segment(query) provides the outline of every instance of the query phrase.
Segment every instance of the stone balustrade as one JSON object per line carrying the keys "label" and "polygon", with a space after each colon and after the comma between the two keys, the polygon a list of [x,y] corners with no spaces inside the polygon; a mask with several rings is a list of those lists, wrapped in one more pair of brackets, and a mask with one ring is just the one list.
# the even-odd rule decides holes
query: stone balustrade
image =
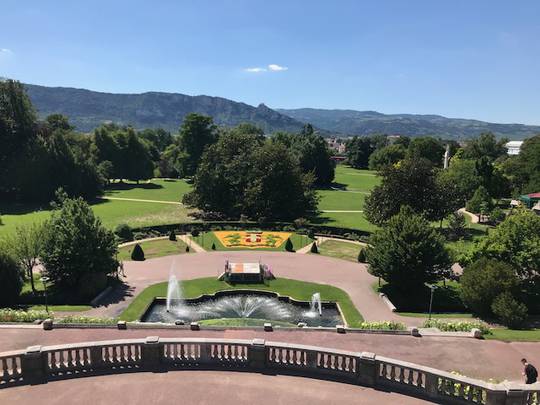
{"label": "stone balustrade", "polygon": [[516,384],[493,384],[402,361],[391,359],[367,352],[353,352],[310,346],[265,341],[261,339],[248,340],[165,338],[153,336],[144,339],[131,339],[41,347],[33,346],[25,350],[0,353],[0,389],[16,385],[43,383],[54,380],[84,376],[139,371],[163,371],[179,369],[212,369],[261,371],[335,380],[388,390],[431,400],[437,403],[456,404],[513,405],[540,405],[539,387]]}

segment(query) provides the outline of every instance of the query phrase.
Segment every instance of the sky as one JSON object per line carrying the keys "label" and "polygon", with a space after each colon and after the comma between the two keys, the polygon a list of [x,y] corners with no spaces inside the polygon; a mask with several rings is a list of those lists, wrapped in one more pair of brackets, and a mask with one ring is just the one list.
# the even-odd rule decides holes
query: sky
{"label": "sky", "polygon": [[122,93],[158,91],[219,96],[254,105],[263,103],[273,108],[312,108],[374,110],[385,113],[439,114],[450,117],[472,118],[494,122],[512,122],[540,124],[540,0],[428,0],[374,0],[370,1],[320,0],[236,0],[74,1],[0,0],[0,76],[35,84],[83,88],[99,91]]}

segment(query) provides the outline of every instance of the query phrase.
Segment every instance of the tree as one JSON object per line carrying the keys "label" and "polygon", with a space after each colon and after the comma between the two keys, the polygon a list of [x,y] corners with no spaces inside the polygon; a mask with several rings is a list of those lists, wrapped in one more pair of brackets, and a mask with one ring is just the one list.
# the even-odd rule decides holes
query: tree
{"label": "tree", "polygon": [[503,262],[511,264],[517,271],[520,276],[524,278],[529,278],[537,275],[540,271],[540,217],[532,212],[527,210],[520,210],[510,215],[484,238],[473,250],[471,259],[476,260],[482,257],[486,257]]}
{"label": "tree", "polygon": [[464,207],[466,203],[473,195],[479,186],[482,185],[482,178],[477,174],[475,161],[462,159],[456,156],[451,159],[449,169],[440,171],[438,176],[444,181],[455,185],[457,192],[457,197],[460,207]]}
{"label": "tree", "polygon": [[520,281],[516,274],[515,270],[508,264],[485,258],[481,258],[465,268],[460,280],[461,287],[460,292],[461,297],[465,304],[474,312],[482,316],[488,316],[492,314],[492,305],[494,300],[502,293],[508,292],[512,294],[516,293],[519,286]]}
{"label": "tree", "polygon": [[25,277],[30,280],[32,291],[35,295],[36,290],[34,285],[33,272],[34,268],[39,264],[39,259],[42,249],[43,241],[43,228],[41,224],[33,224],[26,226],[18,226],[13,235],[6,238],[7,249],[11,252],[12,256],[23,270]]}
{"label": "tree", "polygon": [[406,156],[410,159],[425,159],[431,162],[435,167],[442,167],[445,150],[445,148],[440,140],[430,137],[414,137],[411,141],[408,147]]}
{"label": "tree", "polygon": [[538,192],[540,189],[540,134],[524,140],[519,155],[510,157],[503,162],[502,169],[507,177],[511,180],[513,186],[516,193],[524,194]]}
{"label": "tree", "polygon": [[369,271],[372,275],[383,278],[393,287],[403,292],[410,293],[422,289],[425,283],[432,283],[440,280],[448,276],[450,272],[451,261],[443,239],[438,232],[431,227],[429,222],[413,211],[410,207],[403,206],[397,215],[393,216],[383,228],[373,233],[369,240],[369,244],[366,251],[366,257],[369,264]]}
{"label": "tree", "polygon": [[47,125],[51,132],[58,130],[69,132],[75,128],[69,123],[69,120],[67,116],[60,114],[52,114],[47,116],[45,120]]}
{"label": "tree", "polygon": [[83,298],[88,298],[93,296],[105,287],[107,280],[107,275],[117,270],[118,263],[115,257],[117,253],[117,246],[114,234],[102,226],[100,219],[95,217],[93,212],[87,203],[81,198],[71,199],[59,193],[58,196],[59,202],[55,207],[50,219],[44,223],[44,234],[41,258],[47,274],[55,288],[68,295]]}
{"label": "tree", "polygon": [[294,248],[291,240],[289,239],[291,238],[287,238],[285,245],[285,250],[288,252],[294,252]]}
{"label": "tree", "polygon": [[144,261],[145,259],[145,255],[143,250],[139,243],[135,244],[135,245],[131,254],[131,259],[135,261]]}
{"label": "tree", "polygon": [[470,200],[467,202],[466,207],[467,211],[478,214],[481,213],[482,210],[489,212],[493,209],[493,199],[489,194],[486,188],[480,185]]}
{"label": "tree", "polygon": [[252,169],[249,173],[249,180],[243,196],[243,211],[251,218],[265,217],[270,219],[283,220],[292,220],[303,216],[316,208],[316,198],[312,186],[315,177],[310,174],[304,174],[285,146],[280,144],[267,143],[255,150],[252,156]]}
{"label": "tree", "polygon": [[368,168],[368,164],[370,156],[375,150],[375,146],[374,146],[371,138],[367,137],[356,137],[356,136],[346,142],[346,147],[347,163],[353,167],[359,169],[364,169]]}
{"label": "tree", "polygon": [[216,249],[215,243],[212,243],[211,249],[213,250],[217,250]]}
{"label": "tree", "polygon": [[363,248],[361,248],[358,255],[357,260],[360,263],[366,263],[366,250]]}
{"label": "tree", "polygon": [[304,173],[313,173],[315,178],[315,184],[321,186],[326,186],[330,185],[334,178],[335,172],[335,165],[331,158],[332,154],[328,147],[326,140],[322,137],[313,133],[313,131],[304,129],[300,134],[295,134],[280,132],[273,135],[271,139],[273,143],[280,143],[286,146],[297,160],[301,168]]}
{"label": "tree", "polygon": [[216,128],[211,117],[194,113],[186,115],[181,126],[179,136],[179,144],[180,148],[185,154],[186,158],[184,162],[184,173],[189,176],[194,175],[205,148],[209,145],[213,144],[217,139]]}
{"label": "tree", "polygon": [[465,236],[466,226],[466,221],[464,215],[458,211],[454,211],[448,218],[448,227],[451,237],[451,239],[455,240],[460,239]]}
{"label": "tree", "polygon": [[172,241],[177,241],[177,238],[175,233],[174,230],[171,230],[169,234],[169,240]]}
{"label": "tree", "polygon": [[[415,160],[406,159],[395,166],[387,166],[380,172],[382,179],[381,184],[375,187],[365,201],[364,209],[366,218],[372,223],[378,225],[384,224],[388,219],[397,214],[402,206],[407,205],[416,213],[422,214],[429,220],[441,220],[441,214],[439,207],[441,200],[440,192],[432,165],[429,161],[420,158]],[[449,214],[447,212],[442,218]]]}
{"label": "tree", "polygon": [[22,289],[22,281],[19,267],[15,259],[6,252],[0,250],[0,306],[5,306],[12,305],[16,303]]}
{"label": "tree", "polygon": [[502,156],[506,155],[507,151],[504,145],[508,142],[508,139],[503,138],[498,141],[493,133],[489,132],[481,133],[479,137],[469,140],[463,149],[463,158],[476,160],[486,156],[491,162]]}
{"label": "tree", "polygon": [[491,308],[493,313],[501,322],[501,323],[510,328],[515,329],[522,327],[527,318],[527,307],[522,303],[515,299],[510,292],[506,291],[497,296],[493,301]]}
{"label": "tree", "polygon": [[133,239],[133,232],[131,228],[128,224],[123,223],[117,225],[114,232],[121,240],[126,241],[132,241]]}
{"label": "tree", "polygon": [[207,212],[217,213],[228,218],[237,218],[243,214],[256,219],[263,217],[269,219],[292,220],[303,216],[310,211],[315,209],[316,199],[312,186],[313,176],[302,172],[296,160],[282,143],[266,142],[258,135],[237,133],[233,131],[221,136],[216,143],[208,147],[203,156],[194,178],[193,190],[184,196],[183,202]]}
{"label": "tree", "polygon": [[313,242],[310,249],[310,252],[314,254],[318,254],[319,252],[317,246],[315,242]]}
{"label": "tree", "polygon": [[369,158],[369,170],[380,170],[386,166],[393,165],[404,159],[406,154],[406,148],[399,144],[392,144],[377,150],[372,153]]}

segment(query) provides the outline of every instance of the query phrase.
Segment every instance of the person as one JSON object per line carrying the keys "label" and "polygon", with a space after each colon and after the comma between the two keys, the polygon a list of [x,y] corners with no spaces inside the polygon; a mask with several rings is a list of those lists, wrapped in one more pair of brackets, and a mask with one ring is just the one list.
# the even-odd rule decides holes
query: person
{"label": "person", "polygon": [[537,382],[538,373],[535,367],[531,364],[529,364],[525,358],[521,358],[523,359],[521,361],[524,367],[524,371],[523,371],[522,375],[526,377],[526,384],[532,384]]}

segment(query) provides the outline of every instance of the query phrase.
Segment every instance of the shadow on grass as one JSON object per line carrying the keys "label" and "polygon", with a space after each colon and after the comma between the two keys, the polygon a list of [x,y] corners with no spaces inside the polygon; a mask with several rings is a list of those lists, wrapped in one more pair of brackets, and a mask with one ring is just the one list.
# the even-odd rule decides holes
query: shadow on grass
{"label": "shadow on grass", "polygon": [[[402,291],[387,284],[380,287],[379,291],[385,293],[400,312],[429,312],[430,292],[429,288],[425,287],[413,293],[409,291]],[[440,286],[434,291],[433,300],[432,311],[441,313],[450,312],[465,312],[467,311],[459,295],[458,287],[451,285],[444,286]]]}
{"label": "shadow on grass", "polygon": [[49,211],[51,208],[49,203],[20,203],[14,202],[12,203],[0,203],[0,214],[5,215],[20,215],[29,214],[38,211]]}
{"label": "shadow on grass", "polygon": [[138,183],[140,184],[132,183],[123,183],[117,182],[119,183],[112,183],[107,186],[105,190],[108,191],[121,191],[135,189],[159,189],[163,188],[163,186],[159,184],[151,183]]}

